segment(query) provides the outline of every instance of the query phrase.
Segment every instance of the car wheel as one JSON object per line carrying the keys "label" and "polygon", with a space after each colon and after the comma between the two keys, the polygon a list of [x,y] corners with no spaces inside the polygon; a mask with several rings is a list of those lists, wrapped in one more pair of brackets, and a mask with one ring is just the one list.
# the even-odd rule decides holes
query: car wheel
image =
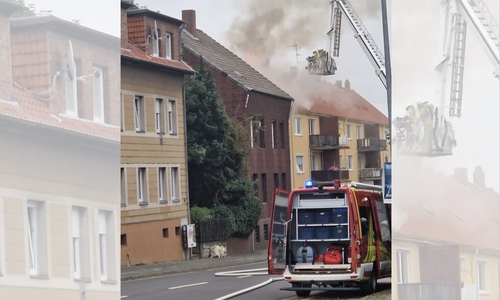
{"label": "car wheel", "polygon": [[369,282],[364,283],[361,288],[363,293],[367,295],[369,295],[375,293],[377,289],[377,270],[374,264],[369,280],[367,281]]}

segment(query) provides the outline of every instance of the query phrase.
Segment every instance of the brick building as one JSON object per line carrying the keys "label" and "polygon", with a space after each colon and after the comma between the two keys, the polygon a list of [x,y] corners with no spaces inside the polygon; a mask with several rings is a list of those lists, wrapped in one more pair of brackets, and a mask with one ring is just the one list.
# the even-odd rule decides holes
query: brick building
{"label": "brick building", "polygon": [[187,24],[186,28],[182,33],[183,58],[192,68],[197,69],[201,56],[205,64],[213,73],[217,90],[229,116],[238,120],[247,128],[250,136],[248,143],[249,151],[248,157],[250,173],[250,180],[258,179],[258,193],[262,206],[262,214],[254,235],[244,240],[232,238],[228,241],[228,254],[251,251],[253,249],[266,249],[269,235],[268,228],[270,209],[274,189],[278,187],[286,189],[290,187],[290,154],[288,130],[288,120],[293,100],[290,96],[238,57],[202,31],[196,27],[196,12],[192,10],[184,10],[181,16]]}

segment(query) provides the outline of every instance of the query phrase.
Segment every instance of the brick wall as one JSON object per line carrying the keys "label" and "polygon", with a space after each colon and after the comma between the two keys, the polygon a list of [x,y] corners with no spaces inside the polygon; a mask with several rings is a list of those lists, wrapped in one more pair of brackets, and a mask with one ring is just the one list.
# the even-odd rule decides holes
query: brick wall
{"label": "brick wall", "polygon": [[11,98],[11,92],[12,80],[11,73],[10,40],[10,30],[9,19],[7,15],[0,14],[0,70],[4,70],[0,74],[0,99],[6,100]]}

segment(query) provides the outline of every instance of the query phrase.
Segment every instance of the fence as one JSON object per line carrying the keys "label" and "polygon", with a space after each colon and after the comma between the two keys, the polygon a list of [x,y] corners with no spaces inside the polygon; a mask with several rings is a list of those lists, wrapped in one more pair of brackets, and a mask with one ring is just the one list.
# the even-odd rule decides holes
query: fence
{"label": "fence", "polygon": [[398,289],[398,299],[411,300],[428,300],[461,299],[460,294],[460,289],[457,285],[445,284],[419,283],[413,284],[398,284],[397,291]]}
{"label": "fence", "polygon": [[212,219],[199,221],[199,223],[197,226],[197,240],[201,243],[221,241],[227,240],[230,234],[229,225],[229,218],[223,218],[221,219]]}

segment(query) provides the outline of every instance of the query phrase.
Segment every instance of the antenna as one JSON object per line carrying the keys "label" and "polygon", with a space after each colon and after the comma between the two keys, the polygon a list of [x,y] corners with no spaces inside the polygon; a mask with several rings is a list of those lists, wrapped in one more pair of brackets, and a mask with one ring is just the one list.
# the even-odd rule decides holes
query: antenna
{"label": "antenna", "polygon": [[297,58],[301,55],[298,52],[297,48],[297,44],[295,42],[295,44],[287,46],[288,47],[293,47],[295,48],[296,62],[296,66],[298,67],[299,58]]}

